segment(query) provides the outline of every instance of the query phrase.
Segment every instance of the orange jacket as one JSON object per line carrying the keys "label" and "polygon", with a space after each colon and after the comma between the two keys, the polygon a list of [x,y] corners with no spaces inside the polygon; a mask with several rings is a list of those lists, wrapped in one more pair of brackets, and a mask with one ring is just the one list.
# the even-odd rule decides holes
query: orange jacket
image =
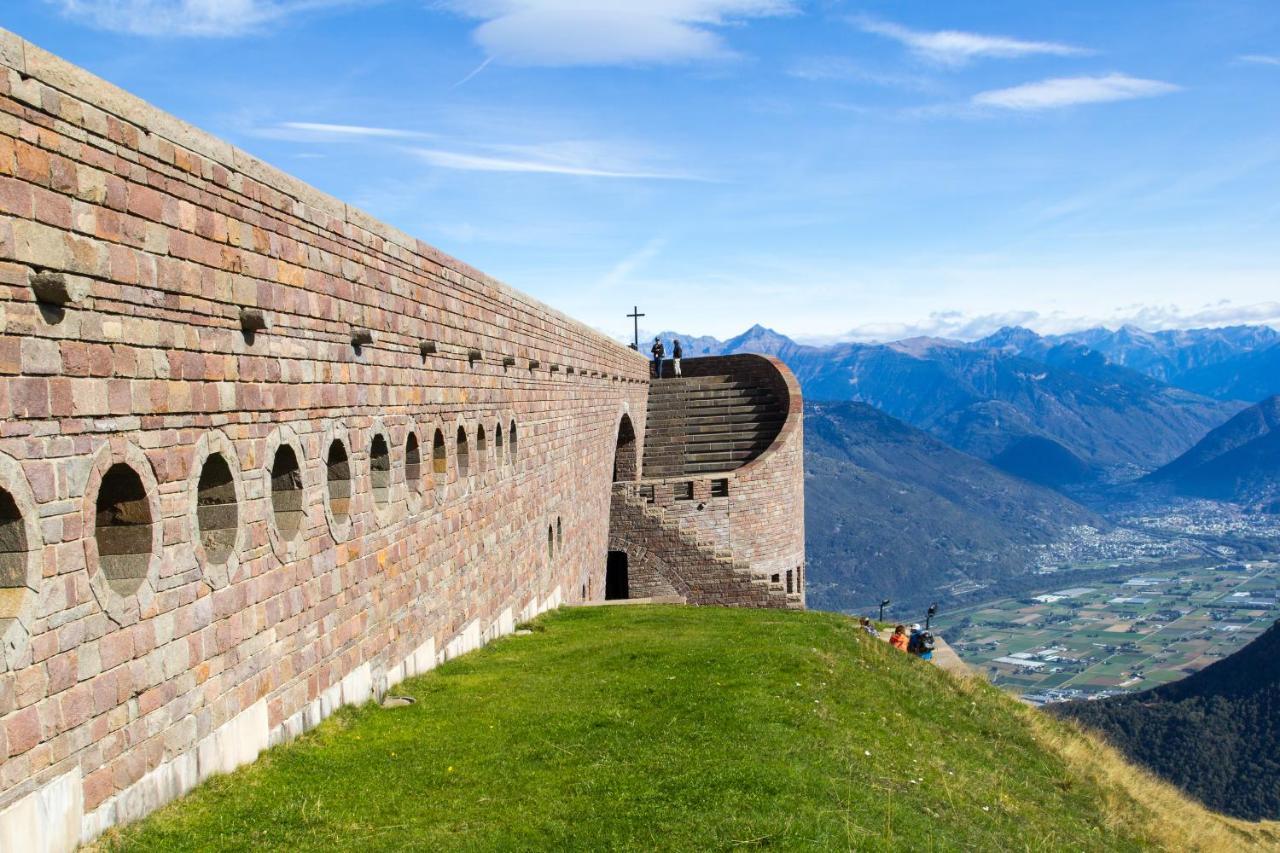
{"label": "orange jacket", "polygon": [[890,638],[889,641],[892,646],[904,652],[907,651],[909,639],[907,635],[894,633]]}

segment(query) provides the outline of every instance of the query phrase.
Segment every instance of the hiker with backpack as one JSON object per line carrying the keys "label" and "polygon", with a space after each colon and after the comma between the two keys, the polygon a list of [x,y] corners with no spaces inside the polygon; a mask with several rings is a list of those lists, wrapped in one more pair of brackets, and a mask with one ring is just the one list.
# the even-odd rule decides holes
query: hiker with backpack
{"label": "hiker with backpack", "polygon": [[681,365],[682,351],[680,340],[676,339],[673,342],[672,360],[673,372],[674,377],[682,377]]}
{"label": "hiker with backpack", "polygon": [[931,632],[923,629],[919,624],[914,624],[912,628],[907,647],[909,653],[923,660],[932,660],[934,645],[934,639]]}

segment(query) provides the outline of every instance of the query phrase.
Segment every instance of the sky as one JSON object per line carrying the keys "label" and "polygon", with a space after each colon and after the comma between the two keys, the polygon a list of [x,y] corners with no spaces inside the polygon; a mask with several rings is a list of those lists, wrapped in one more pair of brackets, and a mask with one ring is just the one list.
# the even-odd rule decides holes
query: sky
{"label": "sky", "polygon": [[921,334],[973,338],[1012,323],[1050,334],[1098,324],[1156,329],[1280,321],[1280,4],[1273,0],[866,0],[38,0],[3,0],[0,25],[599,329],[629,337],[633,304],[647,315],[641,327],[729,337],[758,322],[803,341],[882,340]]}

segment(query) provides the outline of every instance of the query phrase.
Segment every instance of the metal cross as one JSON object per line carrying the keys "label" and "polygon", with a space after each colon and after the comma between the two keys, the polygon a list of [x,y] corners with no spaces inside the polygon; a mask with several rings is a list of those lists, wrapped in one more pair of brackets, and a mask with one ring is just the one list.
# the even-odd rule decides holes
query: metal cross
{"label": "metal cross", "polygon": [[625,316],[633,319],[634,323],[634,338],[636,351],[639,351],[638,326],[638,319],[647,315],[638,312],[638,306],[633,306],[633,313]]}

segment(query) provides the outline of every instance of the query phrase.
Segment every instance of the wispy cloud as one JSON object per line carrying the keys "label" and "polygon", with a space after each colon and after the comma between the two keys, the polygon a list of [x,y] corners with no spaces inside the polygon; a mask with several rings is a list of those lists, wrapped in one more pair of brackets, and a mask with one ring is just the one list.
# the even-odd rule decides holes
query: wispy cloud
{"label": "wispy cloud", "polygon": [[[389,127],[318,122],[288,121],[250,129],[246,132],[258,137],[305,143],[360,143],[384,147],[391,146],[437,168],[461,171],[546,174],[598,178],[712,182],[710,179],[679,170],[654,165],[662,159],[634,144],[585,139],[529,144],[501,144],[452,139],[431,132]],[[432,140],[432,147],[404,144],[416,140]]]}
{"label": "wispy cloud", "polygon": [[924,76],[891,72],[867,67],[846,57],[832,56],[810,56],[795,61],[786,71],[789,76],[799,79],[817,82],[829,81],[859,83],[915,91],[924,91],[934,88],[933,81]]}
{"label": "wispy cloud", "polygon": [[970,101],[974,106],[1023,111],[1034,111],[1067,107],[1076,105],[1120,101],[1164,95],[1179,91],[1179,86],[1162,81],[1130,77],[1123,74],[1113,73],[1109,75],[1054,78],[1003,89],[985,91],[974,96]]}
{"label": "wispy cloud", "polygon": [[371,139],[421,139],[436,138],[436,134],[421,131],[371,126],[308,122],[287,121],[265,128],[259,128],[252,131],[254,135],[269,138],[302,141],[348,140]]}
{"label": "wispy cloud", "polygon": [[1009,37],[952,30],[930,31],[915,30],[895,23],[865,16],[853,18],[853,23],[865,32],[889,38],[902,44],[919,57],[942,65],[959,66],[980,58],[998,58],[1011,59],[1037,55],[1076,56],[1090,54],[1089,50],[1079,47],[1055,42],[1023,40]]}
{"label": "wispy cloud", "polygon": [[1244,64],[1248,64],[1280,67],[1280,55],[1247,54],[1237,57],[1237,62]]}
{"label": "wispy cloud", "polygon": [[482,22],[473,36],[490,57],[509,64],[551,66],[655,64],[721,59],[735,55],[717,30],[749,19],[786,15],[797,11],[793,0],[645,0],[641,2],[585,2],[581,0],[441,0],[439,6]]}
{"label": "wispy cloud", "polygon": [[598,178],[697,181],[704,179],[692,175],[639,168],[623,164],[614,165],[586,160],[576,161],[562,156],[551,156],[546,150],[536,146],[501,146],[513,152],[505,156],[426,148],[411,148],[411,153],[430,165],[440,168],[465,171],[548,174]]}
{"label": "wispy cloud", "polygon": [[64,16],[96,28],[138,35],[218,37],[236,36],[260,30],[267,25],[296,14],[324,9],[367,4],[374,0],[44,0],[60,9]]}
{"label": "wispy cloud", "polygon": [[662,238],[654,238],[646,243],[643,247],[629,254],[616,263],[602,278],[600,283],[602,287],[609,288],[615,287],[626,282],[636,270],[640,269],[659,254],[666,247],[666,240]]}

